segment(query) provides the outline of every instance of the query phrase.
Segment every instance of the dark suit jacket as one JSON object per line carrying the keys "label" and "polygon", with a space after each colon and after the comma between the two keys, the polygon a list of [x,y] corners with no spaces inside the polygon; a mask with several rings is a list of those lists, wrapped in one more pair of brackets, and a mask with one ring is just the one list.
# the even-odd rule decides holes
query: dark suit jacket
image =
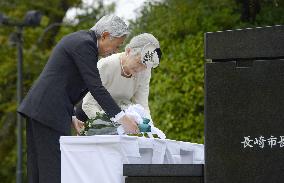
{"label": "dark suit jacket", "polygon": [[94,32],[90,31],[78,31],[64,37],[55,47],[45,67],[39,77],[30,90],[19,107],[18,112],[25,116],[33,119],[62,132],[68,134],[70,133],[71,116],[73,115],[73,108],[76,103],[81,100],[89,90],[93,96],[110,117],[113,117],[121,111],[106,89],[103,87],[97,67],[98,55],[97,40]]}
{"label": "dark suit jacket", "polygon": [[83,110],[82,107],[83,100],[82,100],[77,104],[76,104],[74,113],[77,119],[81,120],[81,121],[85,122],[89,119],[88,117]]}

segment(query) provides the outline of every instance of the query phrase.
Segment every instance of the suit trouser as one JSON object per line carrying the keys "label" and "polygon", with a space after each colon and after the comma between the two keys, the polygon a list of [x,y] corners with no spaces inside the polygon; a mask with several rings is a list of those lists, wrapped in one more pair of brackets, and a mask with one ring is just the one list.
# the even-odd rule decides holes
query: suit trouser
{"label": "suit trouser", "polygon": [[63,134],[62,133],[51,128],[39,122],[32,119],[27,119],[27,128],[26,132],[27,138],[27,167],[28,183],[61,183],[61,159],[59,139]]}

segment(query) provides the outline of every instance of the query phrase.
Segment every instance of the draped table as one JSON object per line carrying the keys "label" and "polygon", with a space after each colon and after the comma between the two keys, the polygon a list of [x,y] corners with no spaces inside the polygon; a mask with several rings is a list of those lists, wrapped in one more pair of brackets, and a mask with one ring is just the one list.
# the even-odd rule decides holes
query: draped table
{"label": "draped table", "polygon": [[123,164],[204,164],[204,146],[200,144],[165,139],[165,140],[123,135],[97,135],[93,136],[63,136],[60,138],[61,160],[61,183],[76,183],[80,182],[85,183],[124,183],[123,170]]}

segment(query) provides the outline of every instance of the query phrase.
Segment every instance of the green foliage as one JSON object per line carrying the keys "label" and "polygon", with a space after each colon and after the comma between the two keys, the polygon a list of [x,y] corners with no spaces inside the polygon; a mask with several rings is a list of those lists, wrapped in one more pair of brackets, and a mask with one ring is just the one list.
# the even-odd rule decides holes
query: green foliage
{"label": "green foliage", "polygon": [[[96,117],[91,119],[89,119],[86,121],[85,121],[83,130],[81,132],[80,130],[80,135],[85,136],[87,135],[88,130],[93,128],[98,129],[99,129],[107,127],[114,127],[114,126],[111,122],[110,118],[105,114],[107,113],[104,113],[96,112]],[[101,120],[105,122],[107,123],[105,124],[96,124],[96,120]]]}
{"label": "green foliage", "polygon": [[261,12],[256,18],[256,20],[254,24],[258,26],[277,25],[283,25],[284,23],[284,0],[262,0]]}

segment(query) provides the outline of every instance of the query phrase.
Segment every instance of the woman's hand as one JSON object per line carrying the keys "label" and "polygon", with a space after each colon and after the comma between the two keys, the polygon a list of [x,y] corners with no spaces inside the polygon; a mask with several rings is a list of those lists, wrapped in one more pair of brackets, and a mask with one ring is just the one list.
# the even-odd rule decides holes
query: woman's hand
{"label": "woman's hand", "polygon": [[84,122],[83,122],[76,118],[76,116],[72,116],[72,122],[73,126],[77,133],[77,136],[84,127]]}
{"label": "woman's hand", "polygon": [[129,117],[130,116],[124,115],[119,121],[119,123],[121,123],[126,133],[136,134],[139,133],[139,129],[137,124],[136,121]]}

